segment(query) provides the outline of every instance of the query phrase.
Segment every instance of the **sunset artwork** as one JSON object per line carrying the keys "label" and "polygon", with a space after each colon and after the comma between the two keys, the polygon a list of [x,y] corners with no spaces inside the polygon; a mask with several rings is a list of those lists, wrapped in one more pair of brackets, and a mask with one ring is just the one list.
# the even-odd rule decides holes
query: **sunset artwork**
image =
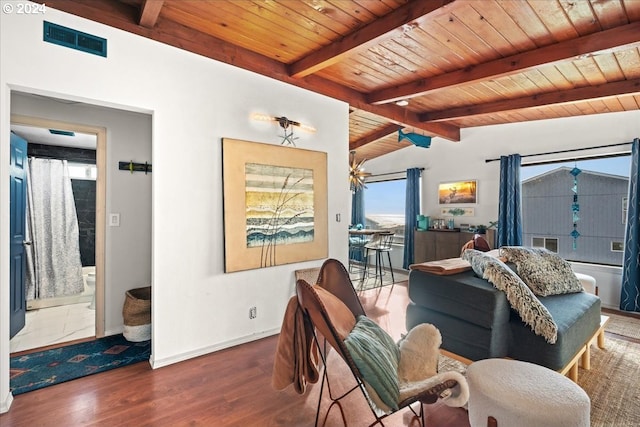
{"label": "sunset artwork", "polygon": [[309,242],[314,241],[314,193],[313,170],[309,169],[277,166],[255,163],[246,163],[245,168],[246,244],[248,248],[261,248],[261,267],[276,265],[277,246]]}
{"label": "sunset artwork", "polygon": [[439,204],[473,204],[477,203],[477,180],[469,180],[467,181],[462,181],[443,183],[439,184],[438,191]]}

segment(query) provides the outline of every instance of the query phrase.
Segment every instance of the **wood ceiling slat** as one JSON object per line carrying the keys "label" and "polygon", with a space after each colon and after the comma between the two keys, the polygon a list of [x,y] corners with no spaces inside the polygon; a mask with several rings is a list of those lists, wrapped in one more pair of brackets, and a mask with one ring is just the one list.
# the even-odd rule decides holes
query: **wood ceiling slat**
{"label": "wood ceiling slat", "polygon": [[[530,50],[536,47],[540,47],[552,44],[558,41],[540,19],[529,3],[525,1],[497,0],[495,10],[496,19],[492,22],[500,27],[500,23],[507,17],[502,17],[497,8],[498,7],[508,15],[508,19],[512,21],[517,25],[517,29],[513,29],[510,34],[504,33],[507,38],[518,40],[529,40],[530,45],[525,47],[522,51]],[[477,2],[483,5],[483,9],[492,5],[491,1],[486,5],[482,2]],[[486,15],[488,12],[481,12]]]}
{"label": "wood ceiling slat", "polygon": [[485,19],[500,35],[503,39],[507,41],[513,50],[507,53],[500,51],[501,56],[508,56],[516,53],[534,49],[537,47],[525,32],[518,26],[504,9],[497,3],[493,1],[475,1],[473,0],[469,2],[471,7],[477,14]]}
{"label": "wood ceiling slat", "polygon": [[566,14],[559,1],[560,0],[547,0],[543,1],[535,0],[527,0],[530,5],[543,23],[549,30],[552,34],[555,40],[562,41],[577,38],[579,34],[570,22]]}
{"label": "wood ceiling slat", "polygon": [[605,98],[601,100],[606,106],[609,112],[617,112],[624,111],[624,108],[621,103],[618,99],[617,97],[611,97],[609,98]]}
{"label": "wood ceiling slat", "polygon": [[629,22],[634,22],[640,20],[640,2],[636,0],[622,0],[623,5],[628,17]]}
{"label": "wood ceiling slat", "polygon": [[592,5],[596,16],[602,28],[606,29],[611,28],[628,23],[628,19],[620,0],[614,1],[603,1],[593,2]]}
{"label": "wood ceiling slat", "polygon": [[640,108],[640,104],[636,101],[635,97],[631,96],[619,96],[618,100],[625,110],[625,111],[629,111],[636,110]]}
{"label": "wood ceiling slat", "polygon": [[580,59],[573,61],[574,64],[590,85],[596,85],[606,83],[606,79],[595,61],[591,58],[587,58],[583,59]]}
{"label": "wood ceiling slat", "polygon": [[616,52],[615,55],[616,59],[622,68],[625,76],[628,79],[640,77],[640,48],[639,48]]}
{"label": "wood ceiling slat", "polygon": [[[283,51],[290,53],[295,58],[322,47],[322,41],[328,44],[329,40],[316,41],[312,37],[307,37],[308,33],[305,28],[301,27],[295,22],[287,22],[283,25],[269,21],[275,18],[271,12],[249,1],[224,1],[216,0],[214,9],[218,13],[224,13],[226,17],[233,17],[234,21],[228,24],[234,31],[241,31],[252,35],[254,39],[262,39],[272,46],[272,51],[270,57],[279,57]],[[196,1],[192,7],[205,15],[212,10],[206,3]],[[296,34],[295,38],[289,35]]]}
{"label": "wood ceiling slat", "polygon": [[[302,6],[295,7],[297,12],[306,17],[311,21],[316,23],[320,26],[324,27],[337,34],[346,34],[357,28],[359,24],[351,25],[351,17],[345,14],[344,15],[343,19],[341,19],[333,8],[324,1],[312,0],[298,0]],[[346,19],[350,21],[346,23],[342,21]]]}
{"label": "wood ceiling slat", "polygon": [[[303,34],[290,27],[291,23],[295,23],[296,27],[305,31],[307,37],[318,41],[322,44],[327,44],[340,37],[342,33],[336,31],[320,22],[337,22],[334,20],[328,20],[320,19],[325,16],[302,2],[294,8],[282,7],[288,3],[281,3],[271,0],[252,0],[254,7],[265,9],[273,13],[276,21],[280,20],[285,27],[292,31],[296,31],[296,35]],[[343,31],[347,31],[348,27],[341,25]],[[245,0],[246,4],[250,2]]]}
{"label": "wood ceiling slat", "polygon": [[561,3],[562,6],[567,16],[576,30],[581,35],[585,35],[604,29],[598,20],[591,6],[591,2],[587,1],[566,1]]}
{"label": "wood ceiling slat", "polygon": [[[430,34],[430,28],[417,27],[407,34],[402,43],[409,49],[425,57],[425,59],[444,71],[452,71],[464,67],[464,62],[462,57],[452,52],[447,50],[447,46],[442,43]],[[447,52],[443,56],[442,52]]]}
{"label": "wood ceiling slat", "polygon": [[[373,13],[366,8],[362,7],[356,3],[352,2],[348,0],[326,0],[329,5],[330,3],[334,7],[339,9],[359,22],[360,22],[360,26],[364,25],[373,21],[378,17]],[[386,7],[383,3],[381,6]]]}
{"label": "wood ceiling slat", "polygon": [[573,62],[565,62],[563,63],[556,64],[556,67],[561,74],[575,87],[586,86],[588,83],[584,76],[580,72],[574,64]]}
{"label": "wood ceiling slat", "polygon": [[290,72],[291,76],[300,78],[316,72],[341,60],[347,55],[355,50],[367,48],[383,39],[402,34],[404,25],[413,21],[420,22],[424,17],[451,0],[429,0],[408,3],[375,21],[369,23],[360,29],[321,49],[310,54],[290,65]]}
{"label": "wood ceiling slat", "polygon": [[610,54],[597,55],[592,58],[595,63],[604,76],[607,81],[616,81],[625,79],[625,76],[614,54],[608,53]]}
{"label": "wood ceiling slat", "polygon": [[496,113],[507,110],[524,109],[534,109],[538,107],[560,103],[569,102],[580,102],[580,100],[593,100],[599,98],[613,96],[622,93],[635,93],[640,92],[640,79],[636,79],[609,83],[598,86],[590,87],[583,87],[566,91],[556,91],[549,93],[538,93],[533,96],[522,97],[505,101],[497,101],[484,104],[451,109],[443,111],[420,114],[420,118],[425,121],[445,120],[458,117],[473,115],[483,115]]}
{"label": "wood ceiling slat", "polygon": [[410,48],[415,46],[415,41],[409,37],[403,37],[402,39],[386,40],[381,43],[382,46],[394,54],[405,58],[412,63],[415,64],[416,69],[412,79],[420,77],[425,77],[443,73],[443,70],[426,57],[417,54]]}
{"label": "wood ceiling slat", "polygon": [[545,92],[549,92],[559,88],[549,80],[546,75],[542,73],[537,69],[533,70],[526,71],[523,75],[528,79],[535,85],[538,90]]}
{"label": "wood ceiling slat", "polygon": [[557,89],[569,89],[575,86],[573,85],[560,71],[556,65],[549,65],[542,67],[538,67],[537,71],[544,75]]}
{"label": "wood ceiling slat", "polygon": [[[521,51],[521,49],[515,47],[509,39],[494,27],[490,20],[476,10],[473,3],[465,7],[460,7],[455,9],[451,13],[456,19],[472,31],[476,36],[482,40],[496,53],[496,57],[502,57],[512,55]],[[509,23],[501,23],[504,29]],[[494,4],[493,2],[488,2]]]}
{"label": "wood ceiling slat", "polygon": [[487,62],[426,80],[419,79],[409,83],[379,90],[368,95],[367,99],[372,103],[382,103],[418,95],[422,95],[435,90],[450,89],[455,86],[469,84],[474,81],[512,74],[534,67],[549,63],[565,60],[580,54],[590,54],[614,50],[638,43],[638,35],[640,23],[633,23],[601,33],[595,33],[576,39],[547,46],[534,50]]}
{"label": "wood ceiling slat", "polygon": [[210,35],[224,41],[235,44],[246,49],[249,49],[264,56],[281,61],[293,60],[295,53],[289,52],[287,57],[287,50],[283,50],[274,55],[274,50],[273,46],[267,39],[261,38],[256,39],[251,30],[245,28],[241,26],[236,29],[235,23],[224,22],[214,17],[207,17],[203,15],[194,15],[183,7],[177,9],[173,5],[176,3],[167,3],[163,9],[163,16],[180,24],[193,27],[204,34]]}
{"label": "wood ceiling slat", "polygon": [[403,127],[398,125],[393,124],[389,124],[375,130],[366,134],[354,141],[350,141],[349,148],[351,150],[353,150],[368,144],[372,142],[376,142],[387,138],[391,135],[395,136],[397,131]]}
{"label": "wood ceiling slat", "polygon": [[466,64],[476,64],[484,62],[483,53],[486,52],[492,58],[497,58],[497,52],[494,51],[482,41],[451,14],[437,17],[432,21],[433,29],[430,34],[448,48],[460,56]]}

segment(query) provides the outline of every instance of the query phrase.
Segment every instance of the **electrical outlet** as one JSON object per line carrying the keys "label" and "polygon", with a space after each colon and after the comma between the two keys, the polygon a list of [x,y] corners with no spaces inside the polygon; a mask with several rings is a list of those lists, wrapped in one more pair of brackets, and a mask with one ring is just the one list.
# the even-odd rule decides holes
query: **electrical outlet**
{"label": "electrical outlet", "polygon": [[255,307],[251,307],[249,310],[249,318],[251,319],[255,319],[257,316],[257,308]]}

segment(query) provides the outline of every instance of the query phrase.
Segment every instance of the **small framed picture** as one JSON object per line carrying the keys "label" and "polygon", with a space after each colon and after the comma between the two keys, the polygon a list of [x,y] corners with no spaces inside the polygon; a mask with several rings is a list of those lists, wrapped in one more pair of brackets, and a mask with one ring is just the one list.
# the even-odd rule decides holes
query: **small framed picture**
{"label": "small framed picture", "polygon": [[464,181],[460,181],[440,183],[438,189],[438,194],[439,204],[477,204],[477,180],[466,180]]}

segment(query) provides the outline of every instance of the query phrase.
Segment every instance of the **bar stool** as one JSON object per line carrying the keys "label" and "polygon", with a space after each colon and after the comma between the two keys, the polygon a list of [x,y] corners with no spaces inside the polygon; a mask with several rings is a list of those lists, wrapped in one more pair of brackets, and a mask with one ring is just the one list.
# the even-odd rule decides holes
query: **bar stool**
{"label": "bar stool", "polygon": [[369,261],[369,251],[372,250],[375,252],[375,277],[374,284],[377,283],[378,275],[380,278],[380,286],[383,286],[383,268],[384,270],[383,254],[386,253],[388,260],[390,273],[391,271],[392,284],[395,283],[390,255],[394,235],[393,231],[388,233],[381,233],[375,234],[371,240],[366,244],[364,245],[365,251],[365,266],[362,278],[362,282],[364,282],[365,275],[368,275]]}

